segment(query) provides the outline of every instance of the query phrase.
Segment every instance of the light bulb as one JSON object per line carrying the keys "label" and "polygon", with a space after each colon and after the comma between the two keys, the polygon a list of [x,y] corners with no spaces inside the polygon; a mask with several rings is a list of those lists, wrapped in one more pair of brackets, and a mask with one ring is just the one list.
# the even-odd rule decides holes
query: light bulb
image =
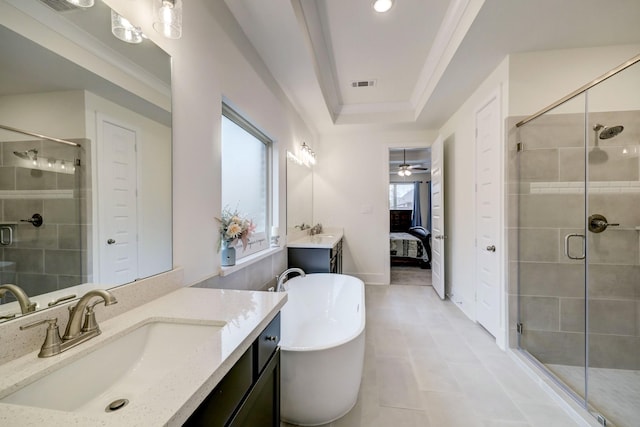
{"label": "light bulb", "polygon": [[136,44],[143,42],[143,37],[142,30],[132,24],[128,20],[111,9],[111,30],[113,35],[117,38],[128,43]]}
{"label": "light bulb", "polygon": [[379,13],[383,13],[389,11],[393,5],[393,0],[375,0],[373,4],[373,7],[375,11]]}
{"label": "light bulb", "polygon": [[175,39],[181,38],[182,33],[182,0],[153,0],[153,11],[154,17],[153,28],[158,32],[168,38]]}
{"label": "light bulb", "polygon": [[94,6],[94,0],[65,0],[69,3],[75,6],[83,8],[88,8]]}

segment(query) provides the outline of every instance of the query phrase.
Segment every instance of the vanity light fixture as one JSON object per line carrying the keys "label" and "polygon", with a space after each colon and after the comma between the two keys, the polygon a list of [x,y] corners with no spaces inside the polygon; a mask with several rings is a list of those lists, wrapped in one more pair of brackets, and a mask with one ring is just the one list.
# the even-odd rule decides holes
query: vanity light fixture
{"label": "vanity light fixture", "polygon": [[113,10],[111,10],[111,30],[113,35],[117,38],[125,42],[135,44],[142,43],[144,36],[140,27],[135,26],[128,20]]}
{"label": "vanity light fixture", "polygon": [[83,8],[89,8],[94,6],[95,1],[93,0],[65,0],[69,3],[75,6]]}
{"label": "vanity light fixture", "polygon": [[168,38],[173,39],[179,39],[182,34],[182,0],[153,0],[153,28],[158,32]]}
{"label": "vanity light fixture", "polygon": [[303,142],[301,149],[301,154],[303,159],[303,163],[308,166],[309,165],[315,165],[316,163],[316,157],[315,152],[305,143],[307,142]]}
{"label": "vanity light fixture", "polygon": [[373,7],[376,12],[380,13],[384,13],[388,11],[393,7],[394,1],[392,0],[375,0],[373,3]]}

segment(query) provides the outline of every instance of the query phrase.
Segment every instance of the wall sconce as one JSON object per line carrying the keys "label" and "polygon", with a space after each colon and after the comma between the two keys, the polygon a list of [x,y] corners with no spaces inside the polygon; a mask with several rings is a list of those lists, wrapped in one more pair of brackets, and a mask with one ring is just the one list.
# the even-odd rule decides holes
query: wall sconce
{"label": "wall sconce", "polygon": [[94,6],[95,1],[93,0],[65,0],[69,3],[75,6],[83,8],[88,8]]}
{"label": "wall sconce", "polygon": [[125,42],[135,44],[142,43],[144,36],[140,27],[137,27],[132,24],[128,20],[117,13],[113,10],[111,10],[111,30],[113,35],[117,38]]}
{"label": "wall sconce", "polygon": [[315,165],[316,163],[316,156],[314,151],[304,142],[303,143],[301,149],[301,154],[303,163],[308,166],[309,165]]}
{"label": "wall sconce", "polygon": [[153,0],[153,28],[158,32],[168,38],[173,39],[179,39],[182,34],[182,0]]}

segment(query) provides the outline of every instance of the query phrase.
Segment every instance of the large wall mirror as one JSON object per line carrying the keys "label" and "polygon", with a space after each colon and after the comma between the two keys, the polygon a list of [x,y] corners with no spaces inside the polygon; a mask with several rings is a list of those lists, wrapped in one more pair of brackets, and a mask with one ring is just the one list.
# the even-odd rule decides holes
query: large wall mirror
{"label": "large wall mirror", "polygon": [[93,287],[110,288],[172,269],[171,132],[171,108],[170,57],[147,38],[137,45],[115,39],[111,31],[111,9],[99,0],[90,9],[79,9],[62,0],[0,0],[0,199],[0,320],[8,320],[31,310],[16,302],[17,285],[39,309],[80,296]]}
{"label": "large wall mirror", "polygon": [[311,166],[304,163],[300,157],[291,152],[287,152],[286,176],[287,188],[287,234],[291,234],[295,229],[299,230],[304,225],[313,226],[312,210],[313,200],[313,170]]}

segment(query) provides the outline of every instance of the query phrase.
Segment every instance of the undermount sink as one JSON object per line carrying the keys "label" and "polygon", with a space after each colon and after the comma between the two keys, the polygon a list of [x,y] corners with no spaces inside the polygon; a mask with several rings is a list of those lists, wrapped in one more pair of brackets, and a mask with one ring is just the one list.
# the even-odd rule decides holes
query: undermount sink
{"label": "undermount sink", "polygon": [[101,346],[94,351],[50,373],[0,400],[1,403],[6,403],[71,412],[109,412],[109,406],[119,409],[147,390],[172,366],[181,361],[190,351],[196,349],[209,340],[220,340],[219,332],[225,324],[224,322],[195,323],[190,321],[174,320],[168,321],[162,320],[144,323],[122,336]]}

